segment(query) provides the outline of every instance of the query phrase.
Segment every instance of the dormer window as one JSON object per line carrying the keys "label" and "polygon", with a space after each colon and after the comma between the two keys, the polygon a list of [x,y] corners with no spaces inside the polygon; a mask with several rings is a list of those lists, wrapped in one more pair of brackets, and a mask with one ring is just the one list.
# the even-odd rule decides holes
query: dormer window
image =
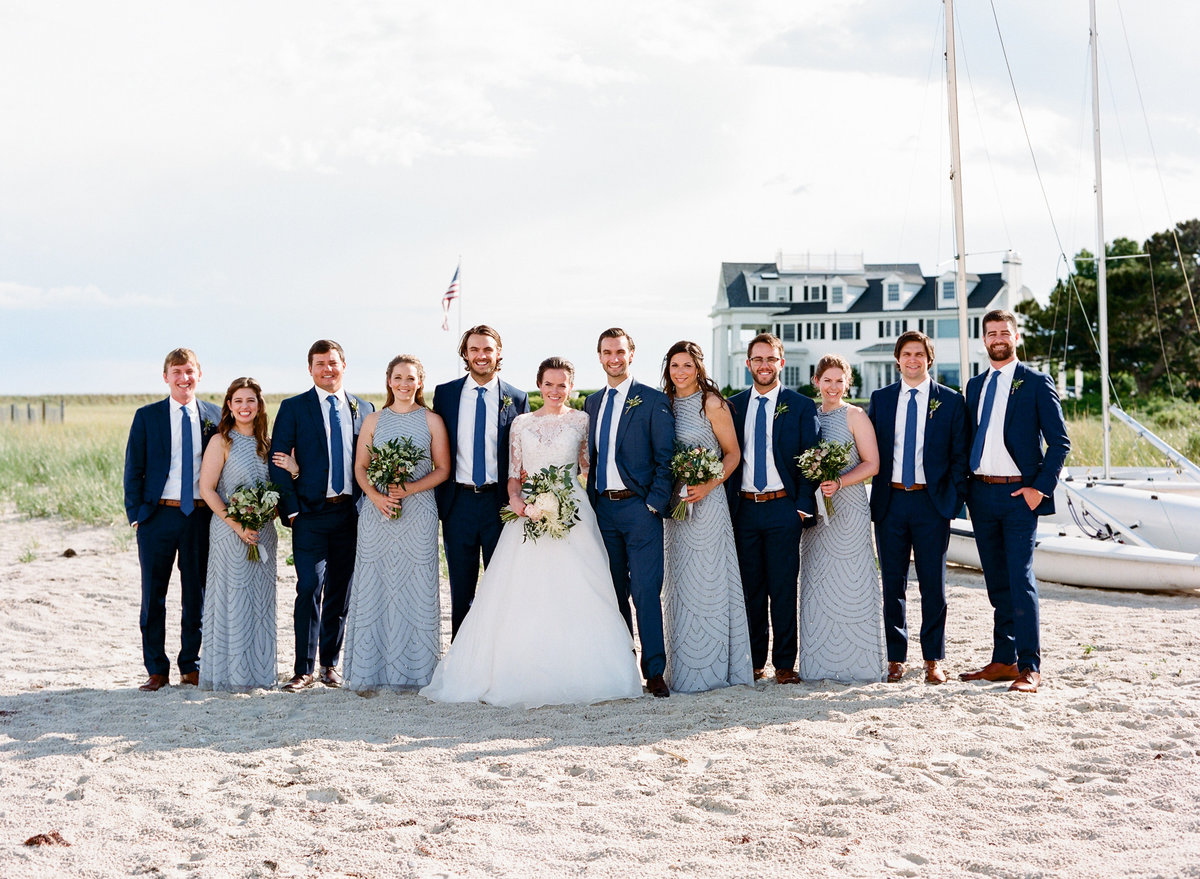
{"label": "dormer window", "polygon": [[942,300],[945,302],[955,302],[955,282],[951,280],[942,282]]}
{"label": "dormer window", "polygon": [[825,301],[825,290],[823,286],[814,284],[806,287],[806,301]]}
{"label": "dormer window", "polygon": [[830,288],[831,304],[836,305],[842,305],[844,302],[844,287],[840,285],[835,285]]}
{"label": "dormer window", "polygon": [[888,303],[899,303],[900,299],[900,283],[888,283],[886,287],[886,298]]}

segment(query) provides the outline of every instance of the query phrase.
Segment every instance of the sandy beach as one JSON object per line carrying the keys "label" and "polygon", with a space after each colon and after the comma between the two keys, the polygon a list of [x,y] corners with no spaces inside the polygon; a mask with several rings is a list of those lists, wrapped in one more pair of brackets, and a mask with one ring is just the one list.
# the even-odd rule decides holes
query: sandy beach
{"label": "sandy beach", "polygon": [[[991,613],[979,574],[958,569],[951,572],[948,685],[929,688],[915,669],[900,684],[779,686],[772,682],[698,695],[516,711],[480,705],[437,705],[413,694],[359,695],[321,688],[292,696],[276,690],[229,696],[174,686],[154,694],[137,691],[141,680],[137,552],[108,529],[69,529],[52,521],[19,519],[10,509],[0,516],[0,642],[4,647],[0,692],[0,876],[308,877],[563,876],[1200,876],[1200,596],[1088,591],[1045,583],[1042,588],[1043,688],[1034,697],[1007,693],[1005,684],[960,684],[957,673],[988,661]],[[280,672],[290,667],[293,572],[284,567],[279,576]],[[178,651],[178,589],[171,585],[167,654]],[[910,614],[920,614],[915,585],[910,589]],[[41,833],[49,845],[25,844]]]}

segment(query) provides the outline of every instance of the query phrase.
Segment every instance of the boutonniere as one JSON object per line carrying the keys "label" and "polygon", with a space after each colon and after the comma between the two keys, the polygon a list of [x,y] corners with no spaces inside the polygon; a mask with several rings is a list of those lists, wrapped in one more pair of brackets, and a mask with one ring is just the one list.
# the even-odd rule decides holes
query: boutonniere
{"label": "boutonniere", "polygon": [[777,419],[780,415],[785,413],[788,411],[788,407],[786,403],[781,403],[776,406],[774,410],[773,419]]}
{"label": "boutonniere", "polygon": [[508,395],[502,396],[501,405],[502,410],[506,409],[511,406],[513,402],[513,398]]}
{"label": "boutonniere", "polygon": [[928,408],[928,416],[932,417],[941,404],[941,401],[935,398],[931,398]]}
{"label": "boutonniere", "polygon": [[632,410],[643,403],[642,398],[638,395],[627,399],[626,404],[626,411]]}
{"label": "boutonniere", "polygon": [[358,404],[357,399],[352,396],[347,395],[349,406],[352,416],[352,418],[357,419],[358,415]]}
{"label": "boutonniere", "polygon": [[1013,381],[1010,389],[1010,396],[1018,390],[1023,383],[1023,379],[1018,379]]}
{"label": "boutonniere", "polygon": [[211,418],[205,418],[202,422],[202,429],[204,433],[211,433],[215,431],[217,426]]}

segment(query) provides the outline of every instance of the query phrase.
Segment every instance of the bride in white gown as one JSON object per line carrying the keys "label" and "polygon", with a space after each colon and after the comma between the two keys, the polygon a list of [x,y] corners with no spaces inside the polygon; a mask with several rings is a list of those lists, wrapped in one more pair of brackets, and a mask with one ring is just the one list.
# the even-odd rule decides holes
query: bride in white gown
{"label": "bride in white gown", "polygon": [[[577,478],[571,480],[580,519],[562,540],[543,535],[537,542],[524,540],[524,517],[505,526],[472,605],[450,648],[421,694],[437,702],[485,702],[500,706],[529,708],[549,704],[588,703],[642,695],[641,677],[635,661],[633,641],[618,609],[607,557],[591,506]],[[520,415],[511,426],[510,473],[532,473],[550,466],[570,466],[576,478],[581,460],[586,460],[588,415],[567,406],[574,379],[574,366],[560,358],[549,358],[540,365],[537,379],[545,404],[538,412]],[[510,504],[517,513],[524,513],[520,478],[509,479]]]}

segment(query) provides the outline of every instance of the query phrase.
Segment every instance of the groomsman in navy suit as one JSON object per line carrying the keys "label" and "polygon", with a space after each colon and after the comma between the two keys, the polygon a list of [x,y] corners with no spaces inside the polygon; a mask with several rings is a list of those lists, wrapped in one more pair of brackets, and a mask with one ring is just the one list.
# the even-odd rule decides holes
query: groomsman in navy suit
{"label": "groomsman in navy suit", "polygon": [[[317,340],[308,351],[308,367],[315,386],[307,392],[284,400],[276,417],[272,437],[270,471],[272,481],[280,487],[280,520],[293,529],[293,554],[297,578],[297,597],[294,607],[295,657],[293,678],[282,688],[291,693],[313,686],[316,663],[320,659],[320,682],[331,687],[341,686],[342,678],[336,666],[343,643],[351,577],[355,565],[357,525],[356,501],[361,493],[353,474],[353,457],[362,421],[375,407],[369,402],[347,393],[342,387],[346,362],[343,348],[333,340]],[[295,479],[276,463],[276,453],[292,454],[300,468]]]}
{"label": "groomsman in navy suit", "polygon": [[128,520],[136,530],[141,577],[141,624],[143,659],[149,677],[139,689],[154,692],[168,684],[170,663],[165,651],[166,598],[172,565],[178,560],[181,584],[181,646],[178,661],[182,684],[197,685],[203,605],[207,569],[211,513],[200,496],[198,483],[202,454],[220,419],[220,408],[210,403],[197,401],[194,392],[203,372],[192,350],[179,347],[166,355],[163,379],[169,388],[169,398],[137,409],[127,443],[124,476],[124,497]]}
{"label": "groomsman in navy suit", "polygon": [[665,393],[636,381],[628,371],[636,349],[633,341],[622,328],[606,329],[599,337],[597,351],[607,378],[607,387],[585,399],[585,410],[590,417],[588,490],[606,548],[619,608],[632,634],[631,596],[636,613],[638,634],[641,646],[641,670],[654,697],[669,697],[669,689],[663,677],[666,661],[661,603],[664,572],[663,513],[669,501],[673,483],[670,467],[675,441],[674,417]]}
{"label": "groomsman in navy suit", "polygon": [[765,332],[751,340],[746,363],[752,375],[753,387],[729,399],[742,455],[741,462],[726,484],[745,599],[755,680],[763,678],[768,650],[769,630],[773,632],[772,657],[777,683],[788,684],[801,681],[795,667],[798,652],[797,601],[802,523],[816,514],[815,495],[817,484],[802,478],[796,457],[818,442],[818,419],[814,401],[781,385],[780,376],[785,364],[782,341]]}
{"label": "groomsman in navy suit", "polygon": [[498,332],[486,324],[469,328],[460,339],[459,351],[468,375],[435,387],[432,410],[442,417],[447,429],[454,477],[435,488],[450,584],[452,639],[458,630],[474,599],[481,560],[487,568],[503,527],[499,513],[507,498],[510,424],[518,415],[530,411],[526,393],[499,378],[502,359],[502,342]]}
{"label": "groomsman in navy suit", "polygon": [[909,331],[900,335],[893,349],[902,380],[872,393],[868,414],[873,424],[880,451],[880,470],[872,482],[871,503],[882,582],[884,618],[888,663],[887,680],[894,683],[903,677],[908,647],[905,596],[910,555],[915,563],[922,604],[921,645],[927,684],[942,684],[948,679],[940,664],[944,659],[946,614],[945,569],[951,522],[966,498],[968,433],[965,405],[961,394],[933,380],[928,371],[934,360],[933,344],[923,332]]}
{"label": "groomsman in navy suit", "polygon": [[1038,516],[1054,513],[1053,494],[1070,445],[1057,392],[1050,376],[1019,363],[1015,351],[1020,340],[1015,316],[1009,311],[994,310],[984,316],[982,326],[991,369],[967,382],[967,405],[972,431],[969,465],[971,472],[967,501],[990,602],[994,610],[993,649],[990,663],[980,670],[959,675],[962,680],[1011,681],[1011,691],[1035,693],[1040,685],[1040,644],[1038,594],[1032,566]]}

